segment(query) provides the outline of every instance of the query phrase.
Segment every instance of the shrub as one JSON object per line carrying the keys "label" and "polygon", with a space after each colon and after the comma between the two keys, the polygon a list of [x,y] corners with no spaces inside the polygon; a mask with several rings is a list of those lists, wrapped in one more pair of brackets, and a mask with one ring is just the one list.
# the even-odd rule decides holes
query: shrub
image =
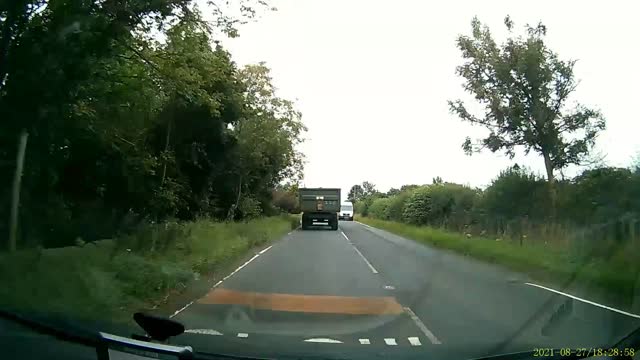
{"label": "shrub", "polygon": [[423,225],[428,223],[428,219],[431,207],[431,198],[429,194],[429,186],[424,186],[415,189],[408,197],[405,204],[402,216],[404,222],[411,223],[409,224]]}
{"label": "shrub", "polygon": [[387,219],[386,216],[386,210],[391,200],[387,198],[376,198],[371,204],[368,209],[369,215],[375,218],[383,219]]}
{"label": "shrub", "polygon": [[410,192],[406,191],[405,192],[401,192],[396,195],[389,198],[388,204],[386,208],[386,212],[385,217],[390,220],[397,221],[402,221],[403,212],[406,202],[410,196]]}
{"label": "shrub", "polygon": [[545,218],[550,212],[549,190],[546,181],[542,178],[525,169],[515,166],[501,172],[497,178],[493,180],[491,184],[484,192],[481,203],[478,206],[481,212],[492,218],[506,219],[525,216],[540,219]]}

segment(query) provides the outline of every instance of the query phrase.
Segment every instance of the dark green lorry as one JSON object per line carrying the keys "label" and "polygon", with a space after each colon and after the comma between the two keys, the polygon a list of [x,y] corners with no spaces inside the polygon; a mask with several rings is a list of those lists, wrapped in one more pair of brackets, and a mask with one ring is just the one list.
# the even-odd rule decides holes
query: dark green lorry
{"label": "dark green lorry", "polygon": [[313,225],[320,223],[328,225],[333,230],[338,230],[338,214],[341,204],[341,189],[337,188],[301,188],[299,191],[300,208],[302,212],[302,221],[301,226],[303,230],[309,229]]}

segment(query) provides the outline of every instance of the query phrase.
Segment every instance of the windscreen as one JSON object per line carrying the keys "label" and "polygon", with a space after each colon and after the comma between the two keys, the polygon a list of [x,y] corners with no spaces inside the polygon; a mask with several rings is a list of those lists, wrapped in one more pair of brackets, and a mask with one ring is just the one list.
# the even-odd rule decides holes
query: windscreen
{"label": "windscreen", "polygon": [[341,207],[341,211],[353,211],[353,206],[351,205],[342,205]]}

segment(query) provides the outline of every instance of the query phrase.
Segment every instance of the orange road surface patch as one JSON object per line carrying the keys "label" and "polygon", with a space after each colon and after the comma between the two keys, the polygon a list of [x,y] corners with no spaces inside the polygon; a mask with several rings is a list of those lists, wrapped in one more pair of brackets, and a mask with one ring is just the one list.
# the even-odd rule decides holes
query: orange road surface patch
{"label": "orange road surface patch", "polygon": [[311,295],[242,292],[220,288],[216,288],[198,301],[199,304],[212,304],[245,305],[255,309],[279,311],[310,313],[344,314],[357,315],[380,315],[401,314],[403,310],[402,306],[392,297],[355,297]]}

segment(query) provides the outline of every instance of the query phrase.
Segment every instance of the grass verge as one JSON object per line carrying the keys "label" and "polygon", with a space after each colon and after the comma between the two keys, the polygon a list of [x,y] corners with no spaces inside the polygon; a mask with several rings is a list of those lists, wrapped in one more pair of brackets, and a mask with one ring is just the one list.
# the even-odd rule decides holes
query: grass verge
{"label": "grass verge", "polygon": [[279,238],[299,225],[297,219],[289,216],[282,216],[257,219],[242,223],[225,223],[202,220],[189,223],[169,223],[142,228],[136,234],[116,239],[105,240],[81,246],[52,249],[26,250],[11,254],[0,254],[0,306],[21,310],[64,315],[72,314],[75,319],[124,322],[130,319],[132,312],[167,298],[173,292],[180,292],[202,275],[226,271],[228,266],[252,250]]}
{"label": "grass verge", "polygon": [[631,307],[638,277],[640,273],[640,262],[637,258],[638,251],[634,249],[633,243],[622,245],[605,242],[600,246],[592,249],[587,253],[580,254],[565,250],[555,249],[549,245],[533,243],[521,244],[509,241],[497,241],[484,238],[466,237],[460,234],[424,226],[417,226],[359,216],[356,220],[374,227],[435,247],[449,250],[485,261],[501,265],[516,271],[528,274],[533,278],[550,283],[561,284],[569,279],[573,279],[578,283],[594,287],[622,306]]}

